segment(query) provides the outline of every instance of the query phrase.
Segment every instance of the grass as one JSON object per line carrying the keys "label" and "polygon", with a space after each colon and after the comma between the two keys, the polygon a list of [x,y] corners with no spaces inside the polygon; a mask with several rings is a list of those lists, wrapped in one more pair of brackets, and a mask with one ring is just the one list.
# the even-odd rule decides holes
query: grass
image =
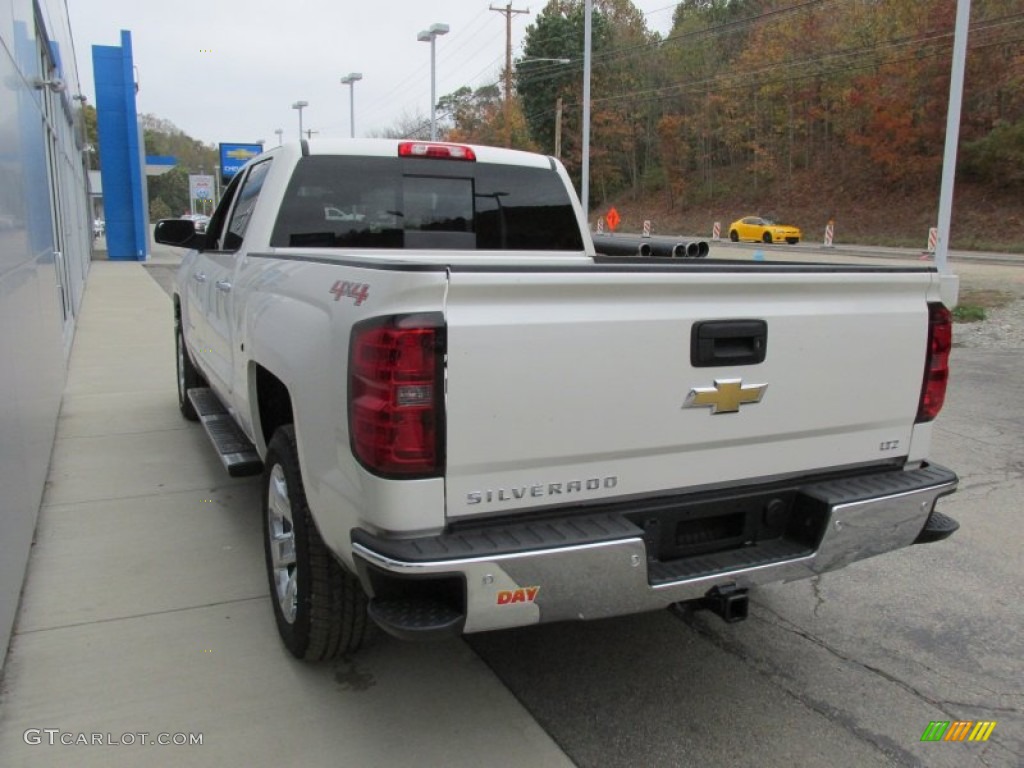
{"label": "grass", "polygon": [[1012,295],[1001,291],[988,289],[967,289],[961,292],[958,304],[952,312],[955,321],[963,323],[980,322],[985,320],[987,316],[987,310],[1004,307],[1014,299]]}
{"label": "grass", "polygon": [[985,308],[978,305],[961,303],[954,308],[952,315],[955,322],[965,323],[980,322],[986,320],[986,312]]}

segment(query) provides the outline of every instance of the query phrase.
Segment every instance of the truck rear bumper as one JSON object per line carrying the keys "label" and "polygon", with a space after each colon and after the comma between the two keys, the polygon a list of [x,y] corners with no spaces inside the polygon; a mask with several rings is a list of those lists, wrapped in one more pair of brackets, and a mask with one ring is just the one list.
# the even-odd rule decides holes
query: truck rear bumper
{"label": "truck rear bumper", "polygon": [[[731,585],[740,588],[812,577],[879,554],[950,534],[948,524],[936,535],[928,523],[937,499],[956,490],[957,475],[935,464],[908,471],[887,471],[791,486],[778,485],[704,497],[696,501],[686,497],[631,503],[582,514],[517,523],[506,520],[427,538],[399,540],[380,538],[359,529],[352,534],[356,566],[371,597],[371,613],[388,632],[407,637],[433,634],[437,630],[467,633],[571,619],[592,619],[659,609],[679,602],[701,599],[713,589]],[[779,513],[778,499],[785,499],[785,519],[776,523],[781,535],[766,538],[759,516]],[[669,550],[681,542],[684,555],[665,557],[665,537],[658,527],[672,527]],[[716,535],[734,543],[723,547],[707,542]],[[748,540],[753,519],[758,518],[752,540]]]}

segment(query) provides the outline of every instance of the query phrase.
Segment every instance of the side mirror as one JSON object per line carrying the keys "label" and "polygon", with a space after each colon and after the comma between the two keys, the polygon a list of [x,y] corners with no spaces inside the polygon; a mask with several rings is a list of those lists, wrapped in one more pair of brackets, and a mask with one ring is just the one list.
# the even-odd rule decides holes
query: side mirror
{"label": "side mirror", "polygon": [[155,228],[154,237],[157,243],[178,247],[202,250],[206,244],[206,235],[196,232],[194,221],[186,219],[163,219],[158,221]]}

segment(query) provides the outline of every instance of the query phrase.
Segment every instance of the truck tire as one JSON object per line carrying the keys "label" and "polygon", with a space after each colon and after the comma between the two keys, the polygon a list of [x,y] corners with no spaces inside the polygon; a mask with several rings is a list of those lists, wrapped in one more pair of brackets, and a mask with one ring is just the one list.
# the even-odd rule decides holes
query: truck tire
{"label": "truck tire", "polygon": [[175,327],[176,361],[176,370],[177,388],[179,408],[185,419],[192,421],[198,421],[198,416],[187,394],[187,390],[204,386],[205,382],[202,376],[194,366],[192,362],[187,348],[184,342],[179,320]]}
{"label": "truck tire", "polygon": [[265,556],[272,604],[278,630],[287,649],[297,658],[309,661],[327,660],[358,650],[370,630],[366,596],[357,578],[335,559],[322,540],[310,513],[301,476],[293,425],[285,425],[276,430],[269,444],[265,461],[262,501]]}

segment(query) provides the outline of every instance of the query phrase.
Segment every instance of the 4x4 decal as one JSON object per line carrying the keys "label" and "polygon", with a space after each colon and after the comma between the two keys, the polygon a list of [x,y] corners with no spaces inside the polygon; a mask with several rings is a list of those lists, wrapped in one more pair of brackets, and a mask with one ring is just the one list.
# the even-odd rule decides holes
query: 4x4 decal
{"label": "4x4 decal", "polygon": [[354,305],[359,306],[368,298],[370,285],[363,283],[358,283],[338,280],[334,283],[329,292],[334,295],[335,301],[339,301],[342,297],[346,297],[354,299]]}

